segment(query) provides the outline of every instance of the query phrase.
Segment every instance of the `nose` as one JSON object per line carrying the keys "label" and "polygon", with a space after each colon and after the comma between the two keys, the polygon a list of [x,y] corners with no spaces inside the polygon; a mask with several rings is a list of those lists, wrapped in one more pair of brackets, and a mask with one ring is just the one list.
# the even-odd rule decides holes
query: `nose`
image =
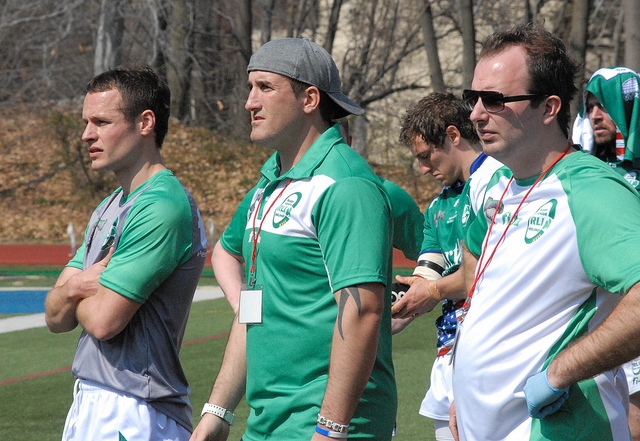
{"label": "nose", "polygon": [[481,98],[478,98],[478,100],[475,104],[471,112],[470,117],[471,121],[473,122],[480,121],[486,118],[487,113],[485,109],[483,104],[481,102]]}
{"label": "nose", "polygon": [[430,163],[427,160],[423,159],[419,159],[418,163],[420,171],[423,175],[427,175],[428,173],[432,171],[432,167]]}
{"label": "nose", "polygon": [[591,108],[588,114],[588,115],[591,119],[596,120],[602,119],[604,113],[605,113],[601,107],[596,105]]}
{"label": "nose", "polygon": [[83,132],[82,137],[81,139],[85,142],[90,142],[96,139],[96,137],[95,126],[90,122],[89,121],[86,125],[85,129]]}
{"label": "nose", "polygon": [[259,108],[259,104],[257,98],[257,93],[256,88],[252,87],[249,92],[245,105],[245,109],[249,111],[253,111],[258,109]]}

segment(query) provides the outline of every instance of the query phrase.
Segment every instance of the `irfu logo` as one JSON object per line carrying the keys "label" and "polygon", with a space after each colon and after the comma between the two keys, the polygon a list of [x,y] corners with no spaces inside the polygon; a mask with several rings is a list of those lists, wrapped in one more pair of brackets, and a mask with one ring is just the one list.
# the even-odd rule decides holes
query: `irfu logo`
{"label": "irfu logo", "polygon": [[286,197],[286,199],[275,210],[272,223],[274,228],[278,228],[282,226],[287,222],[288,222],[291,210],[298,204],[301,198],[301,192],[295,192]]}
{"label": "irfu logo", "polygon": [[549,227],[555,216],[557,201],[556,199],[552,199],[540,207],[529,219],[527,229],[525,233],[525,243],[530,244],[538,240]]}

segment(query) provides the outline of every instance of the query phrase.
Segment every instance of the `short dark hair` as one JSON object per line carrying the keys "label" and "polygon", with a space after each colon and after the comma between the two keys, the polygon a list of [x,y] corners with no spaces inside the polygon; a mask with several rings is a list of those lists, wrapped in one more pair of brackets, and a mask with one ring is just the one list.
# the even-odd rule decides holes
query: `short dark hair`
{"label": "short dark hair", "polygon": [[[578,73],[578,66],[569,56],[562,40],[544,29],[542,25],[529,23],[518,25],[506,30],[497,32],[489,36],[483,44],[479,58],[492,56],[510,47],[519,46],[525,50],[528,56],[527,66],[530,79],[530,83],[527,87],[527,93],[544,96],[557,95],[561,100],[561,107],[558,117],[558,122],[564,134],[568,137],[571,117],[570,104],[577,92],[575,83]],[[532,107],[537,107],[544,98],[539,98],[531,101]]]}
{"label": "short dark hair", "polygon": [[123,104],[121,110],[127,121],[132,124],[139,115],[146,110],[152,110],[155,115],[155,144],[160,149],[168,130],[170,111],[170,90],[166,82],[157,75],[149,66],[133,67],[126,67],[120,66],[97,75],[88,82],[86,89],[86,93],[102,92],[112,90],[118,90],[122,96]]}
{"label": "short dark hair", "polygon": [[408,110],[401,122],[401,129],[399,137],[399,141],[402,145],[410,147],[416,136],[420,136],[426,143],[441,147],[444,143],[447,135],[445,129],[449,126],[455,126],[463,138],[474,144],[480,141],[474,125],[470,119],[470,112],[462,100],[451,93],[434,92],[421,99]]}
{"label": "short dark hair", "polygon": [[[332,124],[340,112],[344,113],[341,107],[334,102],[327,93],[320,90],[320,102],[319,107],[322,119],[329,124]],[[312,85],[287,77],[286,77],[290,82],[295,96],[298,97],[305,90]]]}

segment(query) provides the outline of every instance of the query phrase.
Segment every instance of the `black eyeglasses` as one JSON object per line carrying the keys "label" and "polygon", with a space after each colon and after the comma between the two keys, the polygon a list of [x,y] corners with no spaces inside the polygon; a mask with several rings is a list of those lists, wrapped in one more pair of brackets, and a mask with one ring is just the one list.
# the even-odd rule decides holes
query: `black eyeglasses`
{"label": "black eyeglasses", "polygon": [[488,113],[497,113],[503,111],[506,102],[513,102],[529,100],[536,98],[542,98],[547,95],[535,94],[530,94],[511,96],[504,96],[502,93],[494,91],[486,91],[464,90],[462,96],[462,98],[467,108],[472,111],[480,98],[485,109]]}

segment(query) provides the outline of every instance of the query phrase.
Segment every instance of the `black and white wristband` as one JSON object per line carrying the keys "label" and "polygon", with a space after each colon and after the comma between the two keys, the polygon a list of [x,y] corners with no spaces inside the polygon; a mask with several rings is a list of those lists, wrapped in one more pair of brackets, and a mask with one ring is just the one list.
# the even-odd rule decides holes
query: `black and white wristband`
{"label": "black and white wristband", "polygon": [[227,422],[231,427],[234,423],[235,419],[235,415],[231,412],[220,406],[214,405],[215,404],[206,403],[203,408],[201,413],[201,417],[208,413],[215,415]]}

